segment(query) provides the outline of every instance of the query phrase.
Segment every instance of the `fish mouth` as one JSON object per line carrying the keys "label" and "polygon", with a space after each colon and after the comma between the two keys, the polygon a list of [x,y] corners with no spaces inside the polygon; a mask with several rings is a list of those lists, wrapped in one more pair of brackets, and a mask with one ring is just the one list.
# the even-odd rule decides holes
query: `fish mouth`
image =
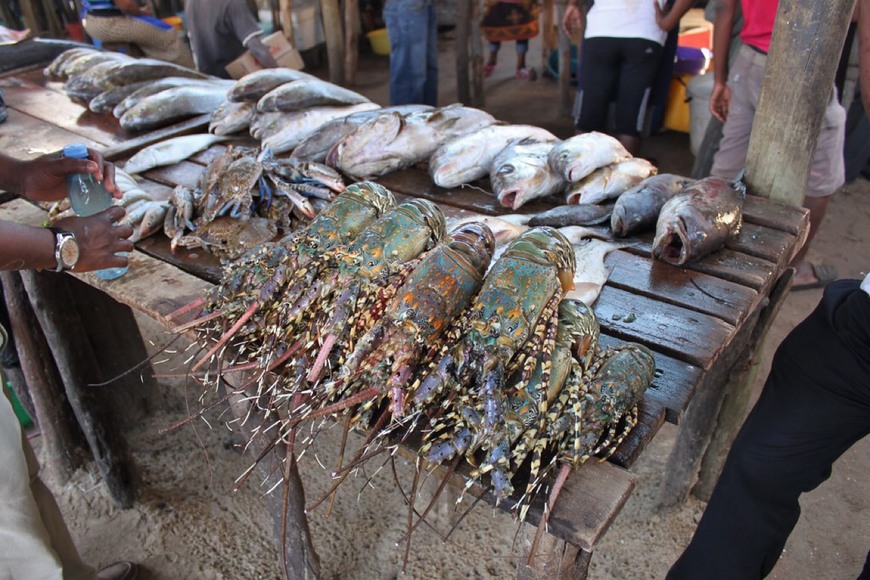
{"label": "fish mouth", "polygon": [[566,196],[566,205],[577,205],[580,203],[581,193],[571,193]]}
{"label": "fish mouth", "polygon": [[660,246],[659,254],[659,258],[665,262],[680,266],[686,263],[688,254],[685,236],[685,224],[680,218],[678,226],[667,233]]}
{"label": "fish mouth", "polygon": [[516,209],[515,204],[520,190],[513,189],[502,193],[499,197],[499,202],[502,206],[513,209]]}

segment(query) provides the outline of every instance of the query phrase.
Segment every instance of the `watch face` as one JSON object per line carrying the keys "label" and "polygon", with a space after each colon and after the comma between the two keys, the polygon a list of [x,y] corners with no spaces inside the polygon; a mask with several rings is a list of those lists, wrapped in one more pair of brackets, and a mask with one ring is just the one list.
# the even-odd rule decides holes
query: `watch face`
{"label": "watch face", "polygon": [[66,269],[70,269],[74,267],[79,257],[79,248],[76,241],[73,237],[69,237],[64,239],[60,247],[60,255],[62,263]]}

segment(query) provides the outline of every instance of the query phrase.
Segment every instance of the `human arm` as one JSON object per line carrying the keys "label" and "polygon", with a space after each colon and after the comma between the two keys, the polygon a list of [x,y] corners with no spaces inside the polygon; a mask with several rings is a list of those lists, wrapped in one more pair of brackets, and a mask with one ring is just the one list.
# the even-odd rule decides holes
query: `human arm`
{"label": "human arm", "polygon": [[[128,264],[128,259],[124,256],[116,256],[117,252],[129,252],[133,250],[133,243],[128,239],[134,230],[129,224],[114,225],[126,212],[121,206],[113,206],[103,211],[89,217],[72,217],[57,221],[54,225],[75,235],[79,250],[79,258],[72,271],[84,272],[111,267],[122,267]],[[55,256],[55,234],[46,228],[31,226],[0,220],[0,270],[46,269],[53,270],[58,266]]]}
{"label": "human arm", "polygon": [[730,90],[727,86],[728,70],[728,58],[737,0],[716,0],[716,14],[713,33],[714,77],[714,84],[710,99],[710,110],[712,115],[721,122],[724,123],[727,117],[730,98]]}
{"label": "human arm", "polygon": [[119,10],[124,14],[128,16],[153,16],[152,12],[150,8],[141,6],[134,0],[113,0],[114,3]]}
{"label": "human arm", "polygon": [[566,6],[562,21],[562,26],[563,30],[568,37],[573,37],[578,33],[582,32],[585,27],[585,6],[581,5],[581,0],[568,0]]}
{"label": "human arm", "polygon": [[666,11],[662,8],[658,0],[652,0],[654,4],[656,15],[656,22],[660,29],[669,32],[679,25],[680,20],[685,13],[695,4],[696,0],[676,0],[671,8]]}
{"label": "human arm", "polygon": [[257,61],[265,68],[277,68],[279,65],[265,44],[260,39],[258,34],[250,36],[246,41],[244,45],[249,49]]}
{"label": "human arm", "polygon": [[52,153],[30,160],[18,160],[0,152],[0,188],[16,193],[35,201],[57,201],[67,196],[67,186],[66,177],[73,173],[92,173],[114,197],[121,199],[122,195],[115,182],[114,175],[114,165],[105,161],[98,151],[88,148],[89,159],[80,159],[64,158],[60,152]]}

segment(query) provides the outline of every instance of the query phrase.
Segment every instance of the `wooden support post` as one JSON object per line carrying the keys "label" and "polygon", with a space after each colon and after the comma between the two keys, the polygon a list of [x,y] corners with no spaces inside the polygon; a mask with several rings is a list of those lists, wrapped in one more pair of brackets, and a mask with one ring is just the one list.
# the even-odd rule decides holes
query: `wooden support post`
{"label": "wooden support post", "polygon": [[557,48],[558,40],[558,35],[554,25],[554,0],[543,0],[540,15],[540,23],[542,39],[541,67],[542,75],[548,70],[548,62],[550,53]]}
{"label": "wooden support post", "polygon": [[344,57],[344,35],[342,31],[342,20],[338,0],[320,0],[326,43],[329,73],[329,81],[335,84],[341,84],[344,77],[343,71]]}
{"label": "wooden support post", "polygon": [[241,432],[246,441],[251,441],[246,450],[254,457],[263,457],[258,461],[256,469],[263,479],[271,481],[283,474],[284,484],[264,496],[272,520],[273,530],[279,546],[279,565],[288,579],[314,579],[320,577],[320,560],[313,545],[305,509],[305,494],[295,457],[285,443],[279,442],[270,450],[266,450],[270,442],[262,432],[254,433],[251,427],[260,425],[264,418],[264,413],[252,402],[252,398],[246,395],[237,395],[230,398],[230,405],[233,415],[238,418]]}
{"label": "wooden support post", "polygon": [[700,467],[698,481],[692,490],[693,495],[708,502],[720,474],[730,447],[745,418],[752,390],[757,374],[760,355],[759,350],[790,289],[794,275],[794,268],[789,268],[780,278],[771,292],[768,306],[763,310],[753,331],[752,341],[755,346],[748,350],[748,358],[739,372],[733,375],[726,389],[727,397],[723,403],[716,422],[717,426],[703,457]]}
{"label": "wooden support post", "polygon": [[[285,37],[290,45],[295,47],[295,33],[292,21],[292,0],[279,0],[278,18],[274,22],[278,23]],[[273,10],[273,19],[275,14]]]}
{"label": "wooden support post", "polygon": [[9,330],[18,352],[22,372],[35,408],[34,419],[39,427],[43,441],[48,451],[46,463],[50,471],[62,481],[66,481],[83,462],[85,446],[84,437],[67,400],[59,373],[44,335],[29,300],[19,272],[1,272],[1,277],[10,320]]}
{"label": "wooden support post", "polygon": [[457,84],[457,101],[464,104],[471,104],[469,56],[469,43],[471,24],[471,4],[477,0],[458,0],[456,10],[456,29],[455,60]]}
{"label": "wooden support post", "polygon": [[101,291],[69,276],[69,285],[85,330],[97,355],[96,359],[105,380],[113,380],[107,385],[97,388],[100,396],[106,402],[113,418],[120,424],[133,424],[146,418],[161,399],[161,395],[138,324],[129,306],[120,303]]}
{"label": "wooden support post", "polygon": [[480,23],[482,19],[483,11],[482,0],[472,0],[471,7],[471,13],[470,48],[472,68],[471,105],[480,109],[485,106],[484,82],[484,52],[483,48],[484,44]]}
{"label": "wooden support post", "polygon": [[104,404],[88,384],[101,380],[100,370],[79,316],[66,285],[65,276],[31,271],[22,271],[21,276],[32,306],[52,353],[63,381],[67,396],[80,426],[84,433],[98,468],[116,505],[122,508],[128,508],[132,506],[136,496],[136,479],[133,461],[125,439],[114,423]]}
{"label": "wooden support post", "polygon": [[747,154],[746,179],[750,192],[792,205],[802,205],[811,163],[826,106],[832,94],[836,66],[831,65],[839,60],[856,0],[833,0],[829,2],[804,2],[800,0],[780,0],[768,58],[765,68],[765,77],[753,125]]}
{"label": "wooden support post", "polygon": [[345,0],[344,11],[345,49],[344,72],[344,81],[346,86],[354,86],[356,83],[356,77],[358,65],[360,20],[358,0]]}
{"label": "wooden support post", "polygon": [[[517,580],[586,580],[592,553],[571,545],[564,541],[549,534],[545,534],[540,543],[535,558],[534,566],[528,566],[527,561],[527,553],[524,553],[517,564],[516,573]],[[537,527],[525,524],[524,528],[533,538]]]}

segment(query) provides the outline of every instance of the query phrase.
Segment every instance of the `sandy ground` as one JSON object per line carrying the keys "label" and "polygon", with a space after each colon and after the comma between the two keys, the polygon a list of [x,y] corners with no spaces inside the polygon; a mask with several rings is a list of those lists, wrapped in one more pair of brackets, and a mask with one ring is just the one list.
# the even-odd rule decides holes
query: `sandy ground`
{"label": "sandy ground", "polygon": [[[47,475],[83,556],[97,566],[125,558],[143,563],[145,579],[280,578],[269,518],[260,498],[268,485],[251,479],[236,492],[233,481],[247,468],[251,459],[234,448],[236,441],[217,415],[210,416],[211,427],[202,421],[161,436],[157,431],[186,415],[196,404],[197,389],[178,378],[161,378],[164,396],[160,410],[147,421],[129,428],[128,437],[142,476],[141,499],[133,509],[120,511],[113,507],[93,467],[63,484]],[[830,579],[855,577],[863,565],[870,528],[870,481],[870,439],[863,439],[836,463],[830,480],[802,499],[803,514],[772,577]],[[324,504],[310,516],[311,527],[325,578],[395,578],[401,574],[403,550],[395,546],[405,529],[407,509],[389,464],[368,482],[360,476],[341,487],[329,516]],[[592,556],[590,579],[661,578],[689,541],[704,505],[693,497],[681,508],[664,514],[658,510],[660,481],[678,428],[666,424],[632,470],[637,476],[637,487],[625,507]],[[478,505],[464,519],[446,543],[424,527],[415,534],[406,576],[410,578],[502,578],[515,573],[511,555],[529,535],[503,513]],[[865,253],[870,235],[870,182],[861,179],[837,192],[810,256],[836,265],[842,277],[860,277],[868,266]],[[570,120],[556,115],[557,92],[556,83],[545,78],[529,84],[513,80],[511,43],[507,43],[499,70],[487,82],[487,110],[504,121],[533,123],[553,130],[563,137],[570,135]],[[766,376],[770,357],[784,335],[811,311],[821,296],[819,289],[790,294],[763,345],[761,377]],[[330,483],[325,466],[334,465],[339,433],[327,432],[300,462],[309,503],[323,494]],[[691,163],[687,135],[669,132],[647,140],[642,155],[657,158],[662,171],[687,174]],[[385,105],[387,60],[369,57],[362,60],[358,89]],[[450,78],[453,57],[448,37],[441,48],[442,103],[455,101],[455,78]],[[460,516],[444,501],[434,511],[431,522],[444,531]],[[163,330],[144,318],[140,323],[144,335],[159,347],[170,339]],[[180,372],[184,356],[177,355],[157,365],[157,373],[168,375]],[[411,470],[404,462],[397,461],[398,480],[408,489]],[[533,42],[530,64],[539,55]]]}

